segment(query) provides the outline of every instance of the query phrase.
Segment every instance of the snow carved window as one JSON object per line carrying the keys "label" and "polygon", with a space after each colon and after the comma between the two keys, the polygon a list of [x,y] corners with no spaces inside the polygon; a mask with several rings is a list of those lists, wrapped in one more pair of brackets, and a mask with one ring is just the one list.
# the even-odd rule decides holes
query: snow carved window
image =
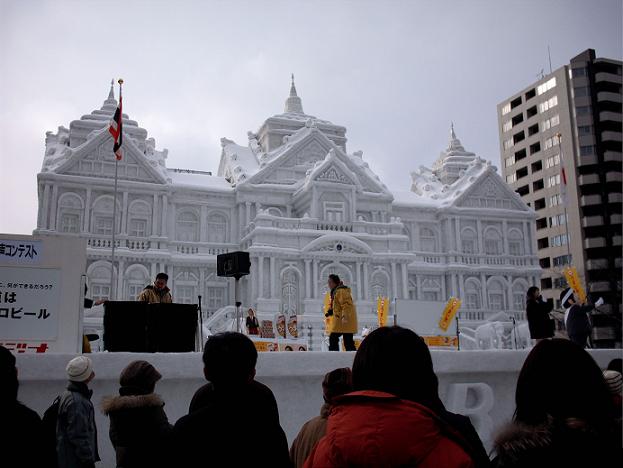
{"label": "snow carved window", "polygon": [[206,309],[208,313],[208,316],[213,314],[217,311],[224,306],[225,298],[225,287],[216,287],[212,286],[207,288],[207,296]]}
{"label": "snow carved window", "polygon": [[441,282],[439,277],[435,276],[424,276],[422,283],[422,288],[421,299],[425,301],[441,301]]}
{"label": "snow carved window", "polygon": [[111,281],[110,265],[100,264],[94,268],[88,273],[89,281],[89,289],[88,296],[94,300],[106,299],[110,299],[110,279]]}
{"label": "snow carved window", "polygon": [[342,202],[324,202],[324,219],[329,222],[345,222],[345,204]]}
{"label": "snow carved window", "polygon": [[281,311],[286,315],[293,315],[297,314],[298,308],[298,285],[296,272],[290,269],[283,274],[282,281],[282,300]]}
{"label": "snow carved window", "polygon": [[209,242],[219,243],[223,243],[227,242],[227,221],[224,215],[218,214],[213,214],[209,216],[208,221],[207,229],[208,239]]}
{"label": "snow carved window", "polygon": [[476,244],[477,246],[477,237],[476,232],[470,228],[466,228],[461,231],[461,251],[466,254],[475,254],[477,251]]}
{"label": "snow carved window", "polygon": [[128,235],[136,237],[146,237],[150,235],[151,208],[148,203],[138,200],[132,203],[129,208],[129,218]]}
{"label": "snow carved window", "polygon": [[503,285],[497,280],[491,280],[488,286],[489,309],[497,312],[505,310],[506,308],[504,289]]}
{"label": "snow carved window", "polygon": [[[113,198],[109,196],[100,197],[94,204],[92,211],[92,232],[102,235],[112,235],[113,229]],[[116,232],[119,232],[121,213],[120,205],[117,205],[116,216],[114,227]]]}
{"label": "snow carved window", "polygon": [[527,289],[527,286],[520,283],[520,281],[516,281],[513,286],[512,290],[513,298],[512,296],[513,304],[513,309],[519,311],[525,309],[525,293]]}
{"label": "snow carved window", "polygon": [[375,300],[380,297],[389,297],[388,290],[388,277],[382,272],[378,271],[373,274],[371,284],[371,299]]}
{"label": "snow carved window", "polygon": [[468,279],[465,283],[465,296],[466,308],[471,309],[481,309],[482,306],[481,301],[481,286],[479,281],[475,279]]}
{"label": "snow carved window", "polygon": [[524,241],[523,234],[517,229],[513,229],[509,232],[508,236],[509,254],[515,256],[520,256],[524,255]]}
{"label": "snow carved window", "polygon": [[408,287],[409,299],[412,300],[417,300],[418,291],[417,288],[417,281],[414,279],[410,279],[408,282]]}
{"label": "snow carved window", "polygon": [[500,234],[495,228],[490,228],[485,231],[485,253],[488,255],[502,255],[502,238]]}
{"label": "snow carved window", "polygon": [[126,300],[131,301],[136,301],[138,297],[146,285],[148,285],[150,281],[147,270],[141,265],[137,265],[133,266],[130,266],[126,271],[124,280],[126,293]]}
{"label": "snow carved window", "polygon": [[198,241],[199,223],[197,215],[191,211],[182,211],[177,215],[176,224],[176,237],[178,241],[194,242]]}
{"label": "snow carved window", "polygon": [[437,239],[435,233],[432,229],[428,228],[420,228],[420,250],[424,252],[437,252]]}
{"label": "snow carved window", "polygon": [[75,193],[64,193],[59,200],[59,225],[57,229],[61,232],[68,233],[77,233],[81,231],[82,218],[83,212],[83,203],[81,198]]}

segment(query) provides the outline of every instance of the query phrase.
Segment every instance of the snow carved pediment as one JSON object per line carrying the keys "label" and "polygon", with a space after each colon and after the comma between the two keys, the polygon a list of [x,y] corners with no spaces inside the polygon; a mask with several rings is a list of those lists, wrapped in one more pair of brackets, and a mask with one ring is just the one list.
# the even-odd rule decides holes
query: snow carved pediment
{"label": "snow carved pediment", "polygon": [[514,210],[526,211],[528,208],[514,196],[510,188],[503,185],[505,183],[498,177],[493,177],[490,175],[480,182],[474,180],[472,186],[460,197],[461,199],[457,205],[462,207],[475,208],[492,208]]}
{"label": "snow carved pediment", "polygon": [[315,180],[320,181],[338,183],[352,185],[354,184],[353,180],[348,176],[343,173],[340,169],[333,165],[326,168],[316,176]]}

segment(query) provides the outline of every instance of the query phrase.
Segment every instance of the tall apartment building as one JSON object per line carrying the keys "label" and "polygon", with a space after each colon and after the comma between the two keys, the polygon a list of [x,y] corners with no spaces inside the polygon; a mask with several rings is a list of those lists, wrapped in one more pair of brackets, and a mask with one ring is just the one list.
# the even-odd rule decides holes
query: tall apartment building
{"label": "tall apartment building", "polygon": [[613,346],[621,343],[622,212],[622,61],[595,57],[594,50],[588,49],[572,59],[569,64],[561,67],[497,105],[502,172],[506,181],[537,212],[536,233],[540,263],[543,270],[540,286],[543,296],[560,308],[559,293],[567,285],[561,270],[570,263],[576,267],[592,297],[602,296],[606,302],[594,315],[593,341],[598,346]]}

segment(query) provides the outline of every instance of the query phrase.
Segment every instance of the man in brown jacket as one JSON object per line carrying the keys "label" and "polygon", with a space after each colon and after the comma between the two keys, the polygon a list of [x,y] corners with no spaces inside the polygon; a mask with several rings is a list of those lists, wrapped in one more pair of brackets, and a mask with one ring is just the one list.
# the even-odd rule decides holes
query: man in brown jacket
{"label": "man in brown jacket", "polygon": [[167,287],[168,275],[162,272],[157,274],[156,279],[153,284],[146,286],[137,299],[139,302],[156,303],[172,303],[172,297],[170,291],[171,290]]}
{"label": "man in brown jacket", "polygon": [[290,451],[290,459],[296,468],[302,468],[307,458],[317,443],[325,436],[328,416],[329,417],[333,400],[337,397],[352,391],[352,374],[350,368],[338,368],[326,374],[322,383],[324,403],[321,408],[320,415],[310,420],[303,425],[299,433],[293,442]]}

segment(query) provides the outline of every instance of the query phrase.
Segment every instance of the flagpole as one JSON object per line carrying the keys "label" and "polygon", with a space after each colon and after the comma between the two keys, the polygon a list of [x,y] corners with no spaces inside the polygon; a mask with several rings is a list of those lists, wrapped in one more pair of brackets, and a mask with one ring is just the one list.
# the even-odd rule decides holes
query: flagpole
{"label": "flagpole", "polygon": [[[565,184],[565,190],[563,204],[564,213],[565,219],[565,223],[567,243],[567,257],[569,266],[571,263],[570,242],[568,220],[567,208],[568,196],[568,188],[565,180],[560,182]],[[564,171],[564,156],[562,144],[562,137],[561,133],[557,133],[559,143],[560,151],[560,163]],[[566,180],[566,174],[565,177]]]}
{"label": "flagpole", "polygon": [[[116,299],[115,290],[115,278],[114,269],[115,265],[116,231],[116,215],[117,209],[118,187],[118,165],[119,159],[115,153],[113,152],[115,159],[114,188],[113,215],[111,257],[111,274],[110,297],[111,301]],[[119,87],[119,97],[121,102],[122,88],[123,79],[118,79]],[[119,118],[122,119],[122,113]],[[118,130],[122,131],[122,127]],[[119,135],[120,139],[121,135]]]}

